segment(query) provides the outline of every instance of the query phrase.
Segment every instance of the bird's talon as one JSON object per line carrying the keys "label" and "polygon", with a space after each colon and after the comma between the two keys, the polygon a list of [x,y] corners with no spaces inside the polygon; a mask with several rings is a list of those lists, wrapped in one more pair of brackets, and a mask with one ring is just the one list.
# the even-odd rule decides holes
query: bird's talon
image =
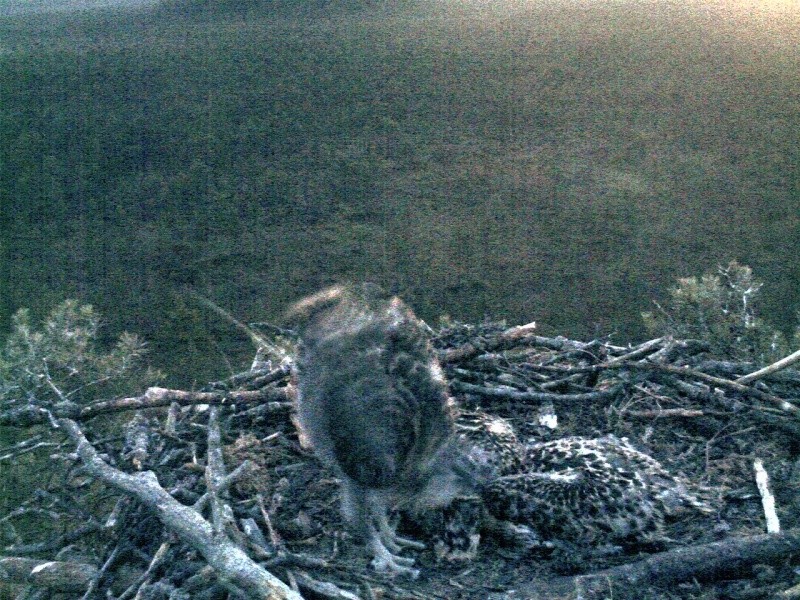
{"label": "bird's talon", "polygon": [[388,557],[380,557],[376,556],[371,563],[372,567],[377,571],[391,575],[405,575],[415,580],[419,575],[419,569],[410,568],[414,561],[408,558],[391,555]]}
{"label": "bird's talon", "polygon": [[416,562],[413,558],[394,555],[394,561],[403,566],[411,566]]}
{"label": "bird's talon", "polygon": [[394,535],[392,541],[401,548],[410,548],[418,550],[424,550],[426,547],[424,543],[414,540]]}

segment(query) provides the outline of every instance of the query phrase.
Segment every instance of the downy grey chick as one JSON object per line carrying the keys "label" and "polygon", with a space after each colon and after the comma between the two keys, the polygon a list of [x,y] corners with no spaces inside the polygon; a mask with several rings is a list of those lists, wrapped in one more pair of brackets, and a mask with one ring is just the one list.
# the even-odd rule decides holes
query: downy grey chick
{"label": "downy grey chick", "polygon": [[297,408],[300,426],[321,460],[332,467],[341,479],[342,511],[345,519],[374,555],[373,565],[379,570],[416,576],[412,558],[398,556],[403,547],[423,548],[423,544],[399,537],[389,523],[388,512],[395,507],[418,512],[448,504],[454,497],[476,491],[478,470],[454,434],[453,409],[440,366],[428,341],[427,328],[402,301],[371,284],[330,287],[293,305],[288,314],[290,324],[296,325],[301,341],[295,372],[298,395]]}
{"label": "downy grey chick", "polygon": [[[486,532],[506,543],[527,548],[539,540],[538,536],[524,526],[497,520],[487,512],[480,494],[456,497],[448,506],[411,517],[417,526],[432,540],[434,552],[437,558],[449,561],[473,560],[477,556],[482,532]],[[524,470],[525,447],[519,440],[510,422],[500,417],[478,410],[460,409],[456,410],[455,425],[457,435],[468,448],[473,461],[481,470],[481,480],[489,485],[498,478],[519,473]]]}

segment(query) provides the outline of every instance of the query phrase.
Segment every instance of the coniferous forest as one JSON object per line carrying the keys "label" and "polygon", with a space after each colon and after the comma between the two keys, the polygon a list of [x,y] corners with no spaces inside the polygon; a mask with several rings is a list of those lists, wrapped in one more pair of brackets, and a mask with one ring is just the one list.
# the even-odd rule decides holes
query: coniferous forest
{"label": "coniferous forest", "polygon": [[0,327],[6,336],[14,312],[24,306],[41,318],[67,297],[95,306],[104,317],[100,335],[111,341],[127,330],[147,340],[150,360],[174,382],[187,385],[227,374],[251,349],[237,332],[182,293],[186,283],[246,322],[276,320],[288,302],[335,281],[372,279],[404,297],[426,320],[445,315],[475,322],[487,315],[517,323],[536,320],[542,332],[588,339],[602,334],[621,344],[645,338],[641,313],[666,300],[676,278],[698,275],[737,259],[764,281],[760,317],[791,336],[800,304],[800,193],[798,189],[800,141],[800,51],[795,41],[800,19],[791,2],[694,1],[641,3],[452,1],[327,2],[170,0],[129,10],[105,9],[11,14],[0,18]]}

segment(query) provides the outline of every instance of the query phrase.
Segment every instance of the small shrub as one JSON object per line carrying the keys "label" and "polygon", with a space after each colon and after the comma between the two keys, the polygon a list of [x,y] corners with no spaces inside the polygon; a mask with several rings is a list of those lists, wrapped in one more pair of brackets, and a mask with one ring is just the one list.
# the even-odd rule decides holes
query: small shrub
{"label": "small shrub", "polygon": [[153,383],[161,377],[160,373],[141,366],[142,358],[146,351],[145,344],[134,335],[123,333],[111,348],[103,349],[98,341],[100,318],[91,305],[79,305],[76,301],[67,300],[55,308],[37,328],[32,324],[28,309],[21,309],[13,316],[12,329],[0,354],[0,408],[29,403],[43,406],[67,400],[81,406],[101,397],[110,397],[140,391],[145,386]]}
{"label": "small shrub", "polygon": [[711,343],[713,353],[721,357],[765,364],[775,361],[791,352],[785,335],[758,317],[759,296],[763,283],[755,278],[750,267],[732,261],[725,267],[719,266],[716,273],[678,279],[678,285],[669,291],[669,303],[665,306],[655,303],[657,310],[641,314],[647,328],[653,335],[671,335],[675,337],[703,339]]}
{"label": "small shrub", "polygon": [[[146,345],[134,335],[123,333],[111,347],[104,347],[98,339],[101,320],[92,307],[69,300],[60,304],[39,324],[32,323],[28,309],[21,309],[13,316],[12,329],[0,351],[0,413],[12,414],[29,408],[50,409],[56,405],[70,403],[81,406],[103,399],[141,393],[145,387],[160,380],[161,374],[142,365]],[[47,521],[47,513],[31,507],[39,501],[46,503],[59,483],[69,482],[70,463],[53,459],[62,443],[42,440],[49,433],[50,425],[38,425],[27,428],[0,427],[0,505],[0,515],[6,515],[20,506],[31,508],[6,524],[0,534],[0,543],[6,544],[48,530],[53,524]],[[95,485],[83,491],[86,502],[98,515],[107,514],[107,494],[102,486]],[[93,420],[91,427],[94,435],[119,435],[119,422],[129,416],[116,415]],[[63,522],[54,527],[56,532],[69,524]]]}

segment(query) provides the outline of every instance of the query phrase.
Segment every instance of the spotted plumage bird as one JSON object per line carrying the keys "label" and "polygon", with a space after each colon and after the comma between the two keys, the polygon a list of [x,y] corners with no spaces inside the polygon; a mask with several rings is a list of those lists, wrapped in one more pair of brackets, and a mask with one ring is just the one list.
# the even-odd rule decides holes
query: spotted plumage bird
{"label": "spotted plumage bird", "polygon": [[[460,441],[468,448],[468,455],[477,472],[481,473],[480,480],[490,482],[497,478],[522,472],[525,450],[509,421],[482,411],[456,409],[456,431]],[[472,560],[477,554],[482,531],[493,519],[487,514],[480,492],[458,495],[446,506],[420,514],[410,515],[412,521],[432,540],[435,557],[449,561]]]}
{"label": "spotted plumage bird", "polygon": [[388,512],[395,507],[407,507],[415,513],[447,504],[454,498],[477,490],[475,465],[454,433],[452,401],[448,395],[442,372],[429,343],[427,328],[402,301],[371,284],[332,287],[299,302],[289,311],[289,322],[297,327],[301,340],[296,366],[298,424],[320,459],[334,469],[341,481],[342,511],[346,521],[365,542],[374,556],[373,565],[379,570],[416,576],[412,558],[398,555],[403,547],[422,547],[420,543],[399,537],[389,523]]}
{"label": "spotted plumage bird", "polygon": [[488,471],[492,479],[503,476],[518,473],[522,470],[525,458],[525,448],[520,442],[510,422],[501,417],[477,410],[455,409],[455,424],[457,435],[468,448],[473,461],[479,464],[483,469]]}
{"label": "spotted plumage bird", "polygon": [[534,529],[545,539],[557,539],[592,545],[613,544],[619,542],[656,542],[668,539],[664,534],[665,519],[688,509],[707,514],[715,512],[703,497],[703,490],[692,486],[685,478],[670,473],[655,459],[635,449],[626,439],[609,435],[599,438],[569,437],[554,441],[530,444],[525,448],[524,467],[521,472],[496,478],[484,489],[483,499],[489,512],[497,518],[526,525]]}
{"label": "spotted plumage bird", "polygon": [[528,549],[553,547],[563,543],[606,551],[619,543],[630,544],[668,541],[664,531],[666,519],[693,510],[706,515],[714,512],[706,499],[708,491],[693,485],[683,477],[669,473],[658,461],[634,448],[626,439],[610,435],[599,438],[570,437],[548,442],[521,444],[508,420],[477,411],[459,411],[456,422],[457,432],[473,447],[472,454],[479,463],[491,466],[489,482],[479,495],[457,498],[446,507],[426,514],[421,526],[431,538],[438,558],[449,560],[468,560],[476,557],[482,530],[505,542]]}

